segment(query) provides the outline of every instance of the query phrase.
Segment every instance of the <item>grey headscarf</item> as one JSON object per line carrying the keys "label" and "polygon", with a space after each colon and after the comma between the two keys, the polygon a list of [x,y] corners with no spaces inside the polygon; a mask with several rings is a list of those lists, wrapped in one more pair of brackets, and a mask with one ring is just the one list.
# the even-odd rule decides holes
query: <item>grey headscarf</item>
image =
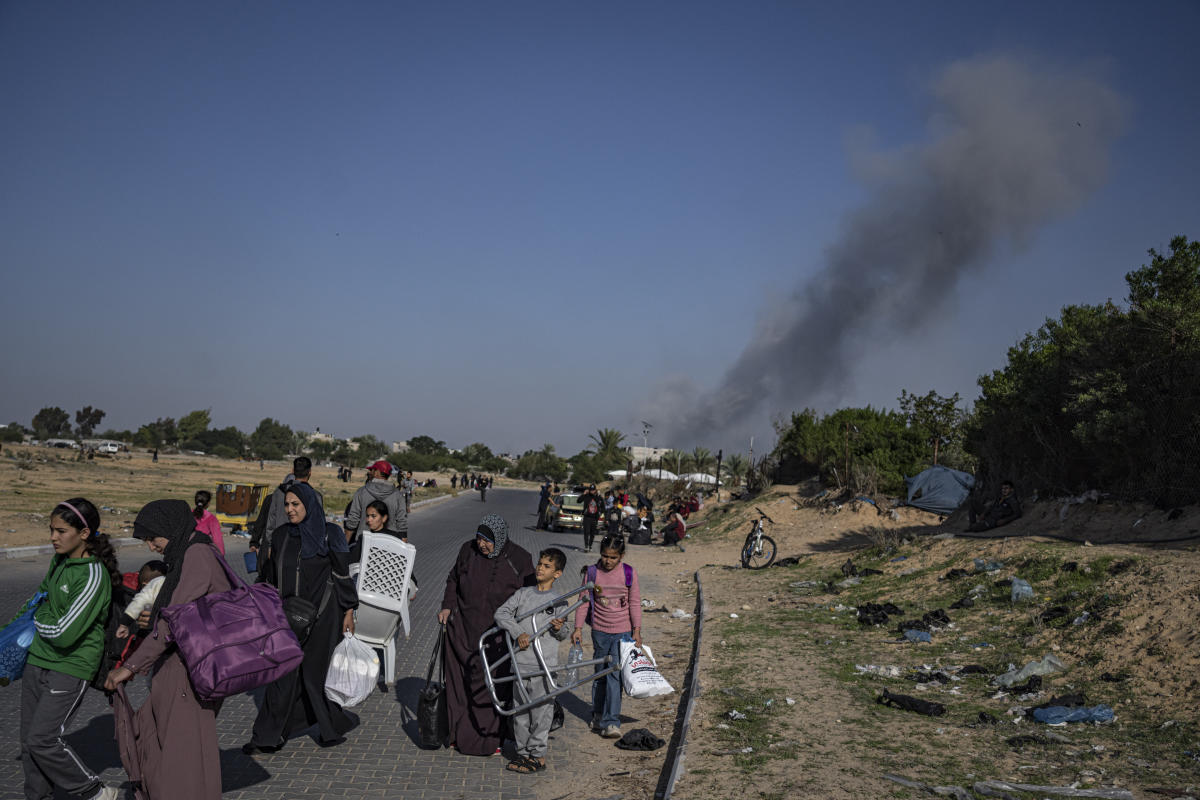
{"label": "grey headscarf", "polygon": [[508,538],[506,521],[500,516],[496,514],[488,514],[481,521],[477,529],[476,535],[481,536],[494,544],[493,551],[487,556],[490,560],[497,558],[506,545]]}

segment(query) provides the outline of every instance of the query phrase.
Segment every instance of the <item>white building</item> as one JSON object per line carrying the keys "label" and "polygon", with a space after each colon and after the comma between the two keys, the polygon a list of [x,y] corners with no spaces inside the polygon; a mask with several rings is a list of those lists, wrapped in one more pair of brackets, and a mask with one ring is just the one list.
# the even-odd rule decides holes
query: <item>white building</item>
{"label": "white building", "polygon": [[662,448],[638,446],[632,446],[627,448],[631,460],[636,465],[656,462],[670,452],[672,448]]}
{"label": "white building", "polygon": [[407,440],[402,441],[395,441],[391,442],[391,453],[405,453],[409,451],[410,447]]}

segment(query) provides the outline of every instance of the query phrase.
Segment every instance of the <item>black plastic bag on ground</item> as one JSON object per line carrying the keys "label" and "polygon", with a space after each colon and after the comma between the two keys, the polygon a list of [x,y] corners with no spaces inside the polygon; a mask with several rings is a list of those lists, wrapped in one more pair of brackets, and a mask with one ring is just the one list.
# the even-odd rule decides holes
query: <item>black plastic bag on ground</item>
{"label": "black plastic bag on ground", "polygon": [[[438,749],[445,745],[449,732],[446,692],[442,670],[442,660],[444,652],[446,629],[442,624],[437,642],[430,659],[425,686],[419,692],[417,713],[419,746],[426,749]],[[438,681],[432,681],[436,665]]]}
{"label": "black plastic bag on ground", "polygon": [[937,626],[942,627],[950,624],[951,620],[949,619],[948,615],[944,609],[938,609],[923,614],[922,621],[931,626]]}
{"label": "black plastic bag on ground", "polygon": [[929,716],[943,716],[946,712],[945,706],[939,703],[922,700],[918,698],[900,694],[892,694],[885,688],[881,695],[876,698],[876,703]]}
{"label": "black plastic bag on ground", "polygon": [[551,727],[548,729],[552,732],[562,728],[565,722],[565,713],[563,708],[559,701],[555,699]]}
{"label": "black plastic bag on ground", "polygon": [[641,728],[628,731],[616,742],[616,746],[621,749],[646,751],[655,750],[664,746],[666,742],[652,734],[648,729]]}

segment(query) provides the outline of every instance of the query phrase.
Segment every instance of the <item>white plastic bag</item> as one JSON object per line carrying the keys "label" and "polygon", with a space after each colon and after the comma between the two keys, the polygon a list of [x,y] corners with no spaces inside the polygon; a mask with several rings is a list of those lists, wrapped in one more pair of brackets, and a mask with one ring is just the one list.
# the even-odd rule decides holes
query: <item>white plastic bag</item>
{"label": "white plastic bag", "polygon": [[334,650],[325,681],[325,693],[327,698],[346,708],[359,704],[370,695],[375,688],[380,668],[379,659],[374,649],[350,633],[346,633],[343,640]]}
{"label": "white plastic bag", "polygon": [[632,642],[621,641],[620,648],[622,685],[626,694],[634,699],[669,694],[675,691],[657,670],[656,662],[649,647],[644,645],[640,649]]}

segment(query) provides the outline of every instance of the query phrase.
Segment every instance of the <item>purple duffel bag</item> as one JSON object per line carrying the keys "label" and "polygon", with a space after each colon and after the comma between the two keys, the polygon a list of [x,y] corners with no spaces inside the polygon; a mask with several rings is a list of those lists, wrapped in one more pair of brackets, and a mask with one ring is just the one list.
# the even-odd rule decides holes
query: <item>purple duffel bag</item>
{"label": "purple duffel bag", "polygon": [[228,591],[206,595],[190,602],[166,607],[162,612],[188,671],[196,696],[206,700],[216,700],[257,688],[293,671],[302,661],[303,651],[285,616],[280,598],[275,588],[265,584],[248,585],[237,576],[214,546],[214,553],[224,569],[232,588]]}

